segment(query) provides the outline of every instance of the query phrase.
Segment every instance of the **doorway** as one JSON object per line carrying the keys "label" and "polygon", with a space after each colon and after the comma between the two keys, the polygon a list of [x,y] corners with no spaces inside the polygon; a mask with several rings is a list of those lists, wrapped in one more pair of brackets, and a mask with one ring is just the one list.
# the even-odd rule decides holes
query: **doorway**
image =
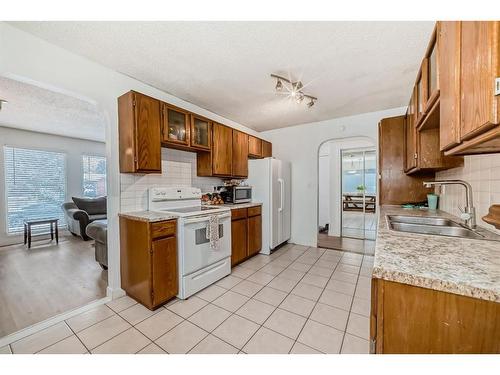
{"label": "doorway", "polygon": [[376,150],[374,141],[366,137],[354,137],[352,138],[334,139],[327,141],[320,145],[318,152],[318,232],[317,243],[318,247],[334,249],[373,255],[376,233],[377,218],[376,165]]}
{"label": "doorway", "polygon": [[341,228],[341,236],[365,240],[375,240],[376,232],[376,151],[373,149],[352,149],[341,151],[341,168],[342,192],[341,197],[342,201],[341,216],[342,223]]}

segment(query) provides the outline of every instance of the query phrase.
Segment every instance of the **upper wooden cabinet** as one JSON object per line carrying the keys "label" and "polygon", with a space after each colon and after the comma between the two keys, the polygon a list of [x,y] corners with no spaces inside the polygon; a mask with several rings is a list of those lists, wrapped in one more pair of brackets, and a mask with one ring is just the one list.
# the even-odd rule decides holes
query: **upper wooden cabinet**
{"label": "upper wooden cabinet", "polygon": [[419,202],[425,200],[428,191],[423,184],[423,180],[434,180],[434,174],[432,173],[415,176],[406,175],[404,171],[406,167],[404,163],[405,157],[404,158],[405,149],[404,145],[405,135],[405,127],[407,123],[407,116],[399,116],[381,120],[378,127],[379,133],[379,158],[378,156],[380,177],[379,184],[380,204],[394,204],[398,205],[410,202]]}
{"label": "upper wooden cabinet", "polygon": [[160,117],[160,102],[155,99],[133,91],[131,91],[118,98],[119,134],[119,149],[120,173],[161,173],[161,157],[160,130],[161,124]]}
{"label": "upper wooden cabinet", "polygon": [[264,140],[262,140],[262,156],[263,158],[268,157],[272,157],[272,143]]}
{"label": "upper wooden cabinet", "polygon": [[210,151],[211,147],[212,131],[212,122],[209,120],[200,116],[194,115],[196,114],[191,114],[191,119],[190,142],[190,147],[194,149]]}
{"label": "upper wooden cabinet", "polygon": [[162,104],[162,140],[165,144],[169,144],[175,146],[182,146],[186,147],[190,145],[190,116],[188,112],[176,107],[163,103]]}
{"label": "upper wooden cabinet", "polygon": [[232,153],[233,149],[232,143],[233,139],[232,134],[232,129],[226,126],[216,123],[213,127],[212,161],[213,167],[212,174],[218,176],[232,176],[232,161],[233,157]]}
{"label": "upper wooden cabinet", "polygon": [[249,136],[248,149],[248,156],[251,158],[262,158],[262,140],[258,138],[253,136]]}
{"label": "upper wooden cabinet", "polygon": [[460,144],[460,47],[461,31],[460,22],[439,22],[438,35],[439,57],[438,56],[439,66],[440,108],[440,150],[446,150]]}
{"label": "upper wooden cabinet", "polygon": [[442,82],[441,95],[445,98],[447,105],[441,104],[440,114],[442,118],[440,123],[441,137],[441,147],[449,155],[459,155],[500,152],[500,95],[495,95],[496,80],[500,75],[500,21],[448,21],[439,23],[439,57],[440,64],[439,68]]}
{"label": "upper wooden cabinet", "polygon": [[405,173],[417,167],[417,160],[416,131],[416,88],[414,88],[413,94],[410,99],[410,102],[408,106],[404,128],[404,139],[405,151],[404,155],[405,163]]}
{"label": "upper wooden cabinet", "polygon": [[245,133],[232,129],[232,176],[237,177],[248,177],[248,148],[249,136]]}
{"label": "upper wooden cabinet", "polygon": [[427,91],[426,100],[424,104],[424,112],[428,113],[430,109],[434,104],[439,97],[440,93],[439,67],[438,54],[439,49],[438,42],[439,24],[436,24],[426,54],[426,64],[425,68],[427,85]]}
{"label": "upper wooden cabinet", "polygon": [[199,153],[197,157],[197,176],[209,176],[232,177],[233,141],[233,137],[232,128],[217,123],[213,123],[212,130],[212,143],[211,152],[207,153]]}

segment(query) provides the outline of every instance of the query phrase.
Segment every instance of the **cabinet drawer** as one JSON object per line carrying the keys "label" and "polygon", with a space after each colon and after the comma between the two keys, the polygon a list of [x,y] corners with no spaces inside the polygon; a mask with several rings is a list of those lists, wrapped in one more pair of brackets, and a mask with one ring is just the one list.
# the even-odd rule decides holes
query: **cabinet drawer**
{"label": "cabinet drawer", "polygon": [[231,216],[232,220],[240,219],[242,218],[246,218],[247,216],[247,208],[242,208],[238,209],[232,209],[231,212]]}
{"label": "cabinet drawer", "polygon": [[248,208],[248,217],[257,216],[257,215],[261,215],[261,206],[254,206],[256,207],[252,207]]}
{"label": "cabinet drawer", "polygon": [[153,239],[156,238],[171,236],[175,235],[176,231],[176,220],[169,220],[171,221],[167,221],[152,223],[151,226],[151,236]]}

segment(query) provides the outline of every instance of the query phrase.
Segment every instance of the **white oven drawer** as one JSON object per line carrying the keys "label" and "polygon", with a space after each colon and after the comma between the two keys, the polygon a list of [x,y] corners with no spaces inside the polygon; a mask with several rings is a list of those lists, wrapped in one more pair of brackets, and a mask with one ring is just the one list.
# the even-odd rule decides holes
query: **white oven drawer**
{"label": "white oven drawer", "polygon": [[181,299],[185,299],[216,282],[231,273],[231,261],[230,257],[227,257],[202,269],[181,278],[181,286],[179,289],[179,293],[178,297]]}
{"label": "white oven drawer", "polygon": [[208,224],[208,217],[185,220],[184,227],[183,250],[182,275],[185,276],[190,274],[230,256],[231,254],[231,221],[229,214],[225,214],[219,216],[219,232],[221,236],[219,240],[219,248],[215,250],[211,249],[209,240],[206,237],[206,228]]}

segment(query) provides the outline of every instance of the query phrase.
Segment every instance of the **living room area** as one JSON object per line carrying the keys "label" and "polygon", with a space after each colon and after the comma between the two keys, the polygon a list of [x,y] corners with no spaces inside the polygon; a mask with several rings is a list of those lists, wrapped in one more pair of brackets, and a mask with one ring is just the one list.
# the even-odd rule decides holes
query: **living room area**
{"label": "living room area", "polygon": [[104,118],[94,103],[67,93],[9,77],[0,77],[0,197],[0,303],[0,338],[24,329],[42,321],[78,308],[105,297],[108,284],[106,170]]}

